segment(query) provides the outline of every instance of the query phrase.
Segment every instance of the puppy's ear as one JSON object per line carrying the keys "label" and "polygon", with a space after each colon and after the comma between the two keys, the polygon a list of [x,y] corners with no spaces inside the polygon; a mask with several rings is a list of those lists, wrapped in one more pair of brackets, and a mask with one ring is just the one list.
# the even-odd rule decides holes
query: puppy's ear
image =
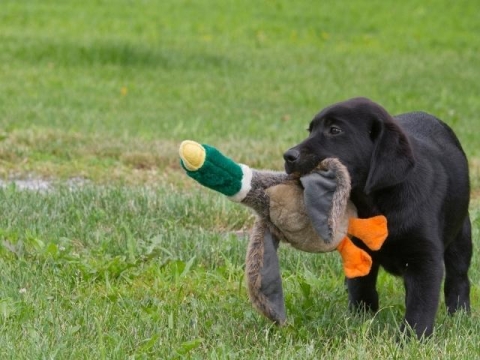
{"label": "puppy's ear", "polygon": [[371,135],[375,144],[370,163],[370,167],[364,191],[367,194],[377,190],[398,184],[405,180],[409,172],[415,166],[415,161],[409,141],[405,134],[390,115],[385,111],[381,111],[376,117]]}

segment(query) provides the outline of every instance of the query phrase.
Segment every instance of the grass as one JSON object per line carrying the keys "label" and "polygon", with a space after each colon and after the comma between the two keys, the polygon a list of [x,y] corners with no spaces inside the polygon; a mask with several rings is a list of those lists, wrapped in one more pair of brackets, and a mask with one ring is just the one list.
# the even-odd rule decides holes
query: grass
{"label": "grass", "polygon": [[[442,304],[437,317],[434,337],[426,343],[394,341],[404,309],[402,282],[382,272],[379,281],[382,309],[373,317],[354,316],[346,311],[347,297],[337,254],[312,255],[281,248],[281,257],[289,325],[279,330],[261,317],[249,306],[243,276],[246,241],[243,233],[252,223],[250,212],[192,183],[178,167],[177,146],[185,137],[211,143],[240,161],[256,167],[281,169],[283,151],[304,137],[309,119],[323,106],[357,95],[370,97],[395,114],[416,109],[431,112],[449,123],[457,133],[470,160],[472,189],[471,217],[474,225],[474,242],[478,243],[480,228],[480,135],[479,32],[480,16],[472,1],[345,2],[325,1],[314,6],[309,1],[92,1],[8,1],[3,1],[0,16],[0,172],[2,179],[41,177],[58,184],[48,192],[22,191],[12,185],[0,190],[0,268],[0,357],[17,359],[50,358],[238,358],[278,359],[353,358],[449,359],[478,357],[480,292],[477,248],[472,263],[472,315],[447,316]],[[81,178],[85,183],[72,191],[64,181]]]}

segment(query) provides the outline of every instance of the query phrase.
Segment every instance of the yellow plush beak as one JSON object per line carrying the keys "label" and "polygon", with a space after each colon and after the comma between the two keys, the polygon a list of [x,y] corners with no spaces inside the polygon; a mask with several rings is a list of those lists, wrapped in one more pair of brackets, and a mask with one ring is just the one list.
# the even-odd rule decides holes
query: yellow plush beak
{"label": "yellow plush beak", "polygon": [[189,140],[185,140],[180,144],[179,153],[181,159],[186,169],[190,171],[196,171],[202,167],[205,161],[206,156],[206,152],[204,147],[200,144],[194,141]]}

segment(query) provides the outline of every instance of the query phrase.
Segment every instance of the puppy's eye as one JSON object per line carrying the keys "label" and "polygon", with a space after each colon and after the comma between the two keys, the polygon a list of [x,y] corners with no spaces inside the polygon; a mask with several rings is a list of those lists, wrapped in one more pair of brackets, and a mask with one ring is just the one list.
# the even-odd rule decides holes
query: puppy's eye
{"label": "puppy's eye", "polygon": [[342,131],[339,127],[335,126],[331,126],[329,129],[329,134],[332,135],[337,135],[341,133],[342,133]]}

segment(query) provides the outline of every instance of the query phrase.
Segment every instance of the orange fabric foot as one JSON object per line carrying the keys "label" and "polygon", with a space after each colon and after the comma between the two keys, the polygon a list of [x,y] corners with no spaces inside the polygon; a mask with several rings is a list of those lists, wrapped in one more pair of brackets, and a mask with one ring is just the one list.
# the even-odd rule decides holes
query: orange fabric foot
{"label": "orange fabric foot", "polygon": [[371,250],[379,250],[383,244],[388,234],[387,223],[387,219],[381,215],[366,219],[352,218],[349,219],[348,234],[358,238],[364,242]]}
{"label": "orange fabric foot", "polygon": [[369,254],[363,250],[354,245],[352,241],[346,236],[340,243],[337,249],[341,256],[343,261],[343,267],[346,278],[353,278],[367,275],[370,271],[372,264],[372,260]]}

